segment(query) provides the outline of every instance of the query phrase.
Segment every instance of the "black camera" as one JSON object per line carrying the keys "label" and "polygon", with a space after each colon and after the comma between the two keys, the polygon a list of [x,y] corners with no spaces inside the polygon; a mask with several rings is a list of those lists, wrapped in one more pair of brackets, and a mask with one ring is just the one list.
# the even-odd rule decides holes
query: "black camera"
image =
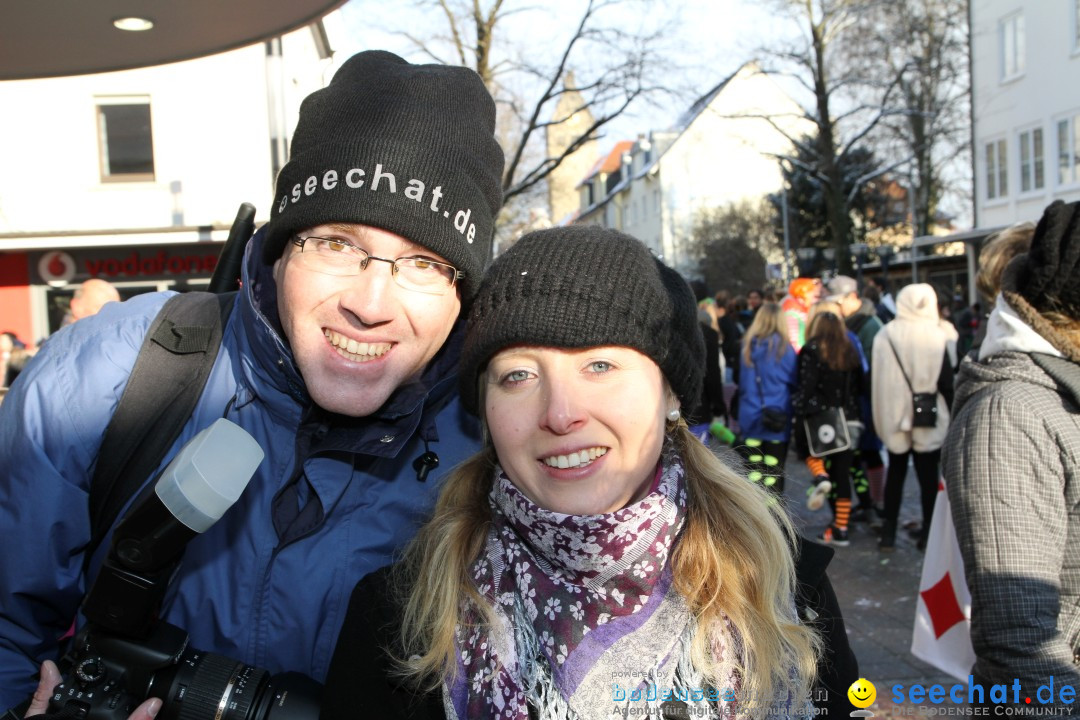
{"label": "black camera", "polygon": [[158,716],[163,720],[318,720],[322,685],[299,673],[274,674],[229,658],[191,648],[186,631],[158,619],[161,603],[188,541],[211,526],[239,498],[264,454],[248,433],[226,420],[218,420],[186,444],[158,479],[137,498],[114,531],[108,554],[81,607],[87,621],[59,663],[63,679],[50,698],[48,713],[89,720],[124,720],[145,699],[156,696],[164,702]]}
{"label": "black camera", "polygon": [[49,703],[49,712],[90,720],[125,720],[146,697],[158,697],[164,701],[158,718],[169,720],[318,720],[322,686],[300,673],[284,673],[272,676],[266,671],[223,656],[189,648],[187,633],[173,625],[158,621],[147,636],[136,641],[90,627],[79,633],[65,659],[66,672],[62,683],[56,687]]}

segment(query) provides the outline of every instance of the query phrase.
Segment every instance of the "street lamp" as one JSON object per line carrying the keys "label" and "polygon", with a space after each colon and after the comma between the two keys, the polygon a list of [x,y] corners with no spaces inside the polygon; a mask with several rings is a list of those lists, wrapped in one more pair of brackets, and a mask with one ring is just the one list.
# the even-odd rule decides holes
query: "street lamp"
{"label": "street lamp", "polygon": [[822,249],[822,255],[832,275],[835,275],[837,271],[836,264],[836,249],[832,247]]}
{"label": "street lamp", "polygon": [[857,276],[856,279],[858,287],[862,287],[862,272],[863,266],[867,259],[869,252],[869,248],[867,244],[863,243],[856,243],[849,246],[851,252],[854,256],[856,261]]}
{"label": "street lamp", "polygon": [[801,247],[796,250],[797,261],[799,266],[800,276],[807,276],[811,274],[819,252],[819,249],[815,247]]}
{"label": "street lamp", "polygon": [[884,246],[876,247],[876,253],[881,261],[882,269],[882,279],[887,286],[888,280],[888,269],[890,259],[896,254],[896,250],[892,246],[886,245]]}

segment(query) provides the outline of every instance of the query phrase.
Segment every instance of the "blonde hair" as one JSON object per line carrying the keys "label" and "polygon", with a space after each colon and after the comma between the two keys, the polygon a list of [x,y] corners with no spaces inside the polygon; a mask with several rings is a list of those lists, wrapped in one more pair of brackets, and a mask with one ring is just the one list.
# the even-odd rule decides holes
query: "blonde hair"
{"label": "blonde hair", "polygon": [[841,319],[844,317],[839,303],[831,300],[823,300],[814,304],[809,310],[807,320],[807,328],[817,316],[823,313],[830,313]]}
{"label": "blonde hair", "polygon": [[752,345],[755,340],[760,340],[768,343],[768,350],[774,351],[778,360],[782,358],[789,344],[786,338],[787,334],[787,328],[779,305],[774,302],[765,302],[760,305],[750,326],[744,335],[742,341],[742,353],[743,359],[748,366],[752,367],[753,363],[751,355]]}
{"label": "blonde hair", "polygon": [[[689,503],[686,524],[671,557],[675,589],[682,595],[699,628],[723,631],[727,619],[740,634],[741,654],[742,697],[783,699],[789,691],[791,702],[801,703],[814,678],[820,641],[814,630],[801,624],[793,614],[795,580],[792,547],[797,547],[797,535],[785,511],[768,492],[733,471],[690,433],[681,419],[670,433],[685,464]],[[456,674],[455,631],[462,618],[463,601],[480,611],[485,623],[494,623],[493,609],[472,583],[469,571],[483,549],[491,523],[488,495],[493,482],[494,452],[490,446],[453,471],[441,491],[433,516],[407,549],[397,577],[404,608],[401,638],[407,660],[399,660],[400,671],[406,678],[430,691]],[[721,666],[711,653],[713,632],[696,632],[690,653],[695,666],[714,687],[722,687]],[[746,710],[750,713],[767,710],[764,704]]]}
{"label": "blonde hair", "polygon": [[992,303],[1001,289],[1001,283],[1005,268],[1014,257],[1029,251],[1036,225],[1031,222],[1023,222],[1011,226],[989,237],[979,254],[979,268],[975,281],[977,290]]}

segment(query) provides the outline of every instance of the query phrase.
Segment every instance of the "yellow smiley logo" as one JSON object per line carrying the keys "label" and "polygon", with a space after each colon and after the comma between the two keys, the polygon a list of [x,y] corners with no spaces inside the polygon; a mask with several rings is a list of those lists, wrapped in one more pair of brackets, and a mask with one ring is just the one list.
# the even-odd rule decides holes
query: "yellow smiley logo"
{"label": "yellow smiley logo", "polygon": [[864,678],[860,678],[849,687],[848,692],[848,697],[851,704],[860,709],[864,709],[873,704],[876,698],[876,688],[872,683]]}

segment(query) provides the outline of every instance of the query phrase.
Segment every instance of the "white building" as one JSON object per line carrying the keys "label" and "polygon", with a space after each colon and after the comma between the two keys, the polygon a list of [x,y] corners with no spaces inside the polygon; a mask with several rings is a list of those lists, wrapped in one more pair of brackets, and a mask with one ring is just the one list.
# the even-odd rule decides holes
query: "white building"
{"label": "white building", "polygon": [[1053,200],[1080,201],[1080,0],[970,0],[972,72],[972,91],[976,227],[988,228],[1037,219]]}
{"label": "white building", "polygon": [[167,287],[206,285],[241,201],[255,204],[257,224],[268,219],[275,175],[287,156],[287,147],[303,97],[329,82],[333,68],[325,24],[321,21],[271,41],[204,58],[154,67],[74,77],[0,82],[0,159],[0,326],[31,342],[54,330],[73,288],[88,277],[100,277],[116,284],[124,296]]}
{"label": "white building", "polygon": [[789,153],[792,145],[774,123],[793,136],[807,133],[799,106],[752,63],[748,63],[696,101],[670,132],[653,133],[630,144],[617,146],[613,153],[599,163],[581,185],[581,211],[577,221],[619,229],[641,239],[674,268],[691,277],[698,272],[698,258],[693,255],[690,242],[695,221],[701,211],[746,199],[756,199],[781,188],[782,178],[776,155]]}

